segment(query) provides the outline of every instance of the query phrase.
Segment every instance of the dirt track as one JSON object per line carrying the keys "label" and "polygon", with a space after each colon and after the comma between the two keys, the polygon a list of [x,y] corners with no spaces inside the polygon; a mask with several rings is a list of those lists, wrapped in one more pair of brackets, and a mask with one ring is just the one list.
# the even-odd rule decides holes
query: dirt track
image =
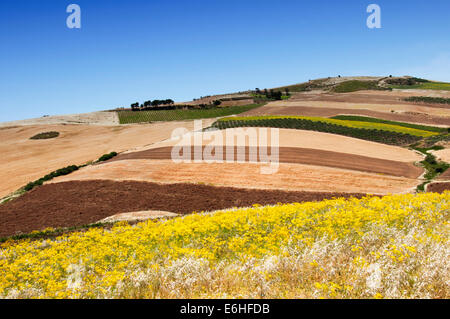
{"label": "dirt track", "polygon": [[[290,163],[314,165],[323,166],[383,174],[400,177],[417,178],[423,173],[423,169],[415,166],[411,163],[407,163],[381,159],[377,159],[363,156],[320,150],[303,148],[281,147],[279,150],[279,161],[282,163]],[[160,160],[171,159],[172,147],[164,147],[153,149],[137,152],[122,154],[110,160],[110,162],[123,160],[146,159],[158,159]],[[253,147],[235,147],[231,154],[236,162],[238,158],[238,154],[245,154],[245,161],[249,162],[249,156],[250,152],[254,155],[258,162],[264,161],[259,157],[260,149]],[[189,155],[183,158],[190,160],[194,160],[194,158],[203,159],[205,147],[202,148],[201,152],[196,154],[194,147],[192,147]],[[223,158],[227,158],[229,149],[221,146]],[[212,155],[216,154],[214,148],[212,152]]]}
{"label": "dirt track", "polygon": [[[246,207],[255,204],[267,205],[271,204],[321,200],[334,197],[350,197],[352,194],[292,192],[215,187],[202,185],[184,184],[162,185],[151,183],[131,181],[124,182],[102,181],[89,181],[87,182],[74,182],[51,184],[37,188],[17,199],[0,206],[0,237],[2,237],[44,229],[48,227],[59,227],[80,226],[96,222],[102,219],[119,213],[152,210],[160,210],[183,214],[187,214],[196,211],[208,211],[236,207]],[[361,198],[362,194],[353,194],[354,195]]]}
{"label": "dirt track", "polygon": [[[193,129],[193,122],[182,122],[158,123],[141,125],[104,126],[90,125],[40,125],[16,127],[0,127],[0,198],[5,196],[32,181],[40,178],[54,170],[70,165],[80,165],[92,160],[98,159],[101,155],[114,151],[119,152],[147,145],[170,138],[172,132],[175,128],[184,127],[189,130]],[[38,133],[56,131],[62,133],[57,138],[45,140],[30,140],[29,138]],[[204,120],[204,125],[209,125],[214,120]]]}
{"label": "dirt track", "polygon": [[195,163],[182,163],[176,164],[169,160],[122,160],[84,168],[69,175],[56,178],[50,183],[81,180],[127,180],[146,181],[162,183],[201,183],[219,186],[224,186],[259,189],[277,189],[293,191],[336,192],[383,194],[409,192],[418,184],[418,180],[407,178],[361,172],[320,166],[284,163],[280,163],[276,173],[267,175],[261,174],[261,168],[268,168],[270,164],[240,163],[221,163],[217,164]]}
{"label": "dirt track", "polygon": [[294,105],[282,107],[269,104],[265,106],[251,110],[240,115],[241,116],[251,116],[274,115],[286,115],[307,116],[330,117],[343,114],[348,115],[358,115],[378,118],[386,120],[433,125],[450,126],[450,117],[435,116],[417,112],[403,113],[381,112],[372,110],[364,109],[336,108],[328,107],[324,103],[324,107],[302,106],[294,106]]}

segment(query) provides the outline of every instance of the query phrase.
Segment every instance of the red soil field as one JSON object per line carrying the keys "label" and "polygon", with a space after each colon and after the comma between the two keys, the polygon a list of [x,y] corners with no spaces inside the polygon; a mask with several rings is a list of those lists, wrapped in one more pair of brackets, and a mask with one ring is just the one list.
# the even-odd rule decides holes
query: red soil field
{"label": "red soil field", "polygon": [[447,190],[450,191],[450,182],[437,182],[427,185],[427,192],[431,192],[442,193]]}
{"label": "red soil field", "polygon": [[4,237],[44,229],[50,227],[54,228],[76,226],[81,226],[96,222],[110,216],[121,213],[151,210],[166,211],[182,214],[188,214],[193,212],[208,211],[237,207],[246,207],[256,204],[267,205],[271,204],[313,201],[318,201],[335,197],[362,197],[364,194],[332,193],[268,190],[256,190],[227,187],[217,187],[193,184],[161,184],[146,182],[128,181],[118,182],[101,180],[103,181],[76,181],[61,183],[49,184],[36,188],[20,197],[4,204],[0,205],[0,237]]}

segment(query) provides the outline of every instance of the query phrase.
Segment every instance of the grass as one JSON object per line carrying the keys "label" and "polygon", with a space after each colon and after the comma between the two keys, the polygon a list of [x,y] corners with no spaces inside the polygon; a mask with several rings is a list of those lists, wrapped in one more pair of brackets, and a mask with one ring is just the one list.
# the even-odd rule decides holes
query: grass
{"label": "grass", "polygon": [[390,145],[409,145],[413,143],[416,143],[422,139],[420,136],[411,135],[392,131],[388,131],[377,129],[358,128],[340,125],[324,121],[307,119],[308,118],[297,118],[293,117],[289,118],[281,118],[268,117],[270,118],[253,119],[253,120],[238,118],[237,119],[229,118],[215,122],[212,126],[219,129],[223,129],[239,127],[266,127],[283,128],[307,130],[322,132],[347,136],[355,138],[367,140]]}
{"label": "grass", "polygon": [[380,123],[398,126],[406,127],[415,129],[423,131],[436,132],[441,133],[448,132],[448,128],[435,127],[415,124],[406,123],[402,122],[392,121],[369,117],[360,116],[342,115],[336,116],[331,118],[333,119],[351,121],[365,122]]}
{"label": "grass", "polygon": [[326,118],[316,117],[292,116],[256,116],[254,117],[231,117],[222,119],[219,121],[253,121],[270,120],[283,119],[306,120],[314,122],[319,122],[347,127],[360,129],[379,130],[387,131],[411,135],[419,137],[427,137],[437,135],[443,131],[439,128],[437,128],[422,126],[408,125],[405,123],[401,123],[402,125],[396,124],[400,122],[392,122],[362,117],[359,118],[355,117],[351,117],[347,119]]}
{"label": "grass", "polygon": [[437,145],[430,147],[422,147],[412,146],[412,148],[420,152],[426,156],[424,160],[420,162],[426,171],[424,177],[426,181],[421,184],[417,187],[417,192],[424,192],[426,184],[430,183],[434,178],[443,173],[450,168],[450,164],[443,162],[437,161],[436,157],[428,151],[433,151],[440,150],[444,149],[444,147]]}
{"label": "grass", "polygon": [[378,86],[378,82],[376,81],[367,81],[353,80],[349,80],[351,81],[347,81],[337,84],[333,89],[333,91],[337,93],[345,93],[358,91],[363,90],[378,90],[383,89]]}
{"label": "grass", "polygon": [[178,109],[174,110],[139,111],[118,111],[119,120],[120,124],[145,123],[160,121],[172,121],[189,120],[211,118],[233,115],[242,113],[261,106],[265,104],[250,104],[252,105],[223,107],[215,107],[207,109],[196,109],[182,110]]}
{"label": "grass", "polygon": [[417,96],[414,96],[410,97],[403,99],[404,101],[413,102],[421,102],[437,104],[450,104],[450,99],[446,98],[437,97]]}
{"label": "grass", "polygon": [[442,82],[427,82],[425,83],[420,83],[412,85],[392,85],[389,87],[396,89],[414,89],[433,90],[445,90],[449,91],[450,89],[450,83]]}
{"label": "grass", "polygon": [[236,209],[205,214],[199,213],[168,220],[148,221],[132,226],[121,221],[110,228],[95,227],[82,231],[64,234],[57,238],[9,240],[0,245],[0,298],[227,298],[448,298],[450,294],[447,282],[449,265],[448,252],[448,222],[450,207],[450,192],[442,194],[429,193],[413,195],[409,194],[357,199],[336,199],[317,202]]}
{"label": "grass", "polygon": [[37,134],[30,138],[32,140],[37,140],[50,139],[58,137],[60,134],[61,133],[54,131],[50,131],[52,132],[46,132]]}

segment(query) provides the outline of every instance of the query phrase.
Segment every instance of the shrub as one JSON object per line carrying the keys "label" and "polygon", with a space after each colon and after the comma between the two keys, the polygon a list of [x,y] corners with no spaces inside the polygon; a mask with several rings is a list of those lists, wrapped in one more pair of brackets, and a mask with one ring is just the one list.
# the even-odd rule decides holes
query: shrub
{"label": "shrub", "polygon": [[98,160],[98,162],[101,162],[106,161],[113,158],[114,157],[118,155],[118,153],[114,152],[110,152],[112,153],[105,154],[101,156]]}
{"label": "shrub", "polygon": [[60,134],[61,133],[54,131],[50,131],[52,132],[45,132],[37,134],[30,138],[31,140],[35,140],[50,139],[58,137]]}

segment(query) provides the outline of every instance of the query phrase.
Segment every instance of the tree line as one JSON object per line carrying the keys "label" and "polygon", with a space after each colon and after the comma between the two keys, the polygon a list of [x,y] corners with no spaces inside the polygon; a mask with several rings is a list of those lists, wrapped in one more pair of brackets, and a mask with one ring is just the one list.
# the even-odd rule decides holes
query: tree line
{"label": "tree line", "polygon": [[131,104],[131,108],[133,111],[142,110],[148,110],[160,108],[162,106],[169,106],[169,107],[174,105],[174,101],[171,99],[167,99],[163,100],[152,100],[154,101],[148,100],[141,104],[138,102]]}
{"label": "tree line", "polygon": [[[261,96],[266,96],[264,97],[270,100],[282,100],[283,93],[281,92],[283,91],[275,91],[272,89],[269,90],[265,89],[262,91],[258,88],[256,88],[255,91],[256,95]],[[285,88],[285,94],[286,96],[290,96],[290,93],[288,88]]]}

